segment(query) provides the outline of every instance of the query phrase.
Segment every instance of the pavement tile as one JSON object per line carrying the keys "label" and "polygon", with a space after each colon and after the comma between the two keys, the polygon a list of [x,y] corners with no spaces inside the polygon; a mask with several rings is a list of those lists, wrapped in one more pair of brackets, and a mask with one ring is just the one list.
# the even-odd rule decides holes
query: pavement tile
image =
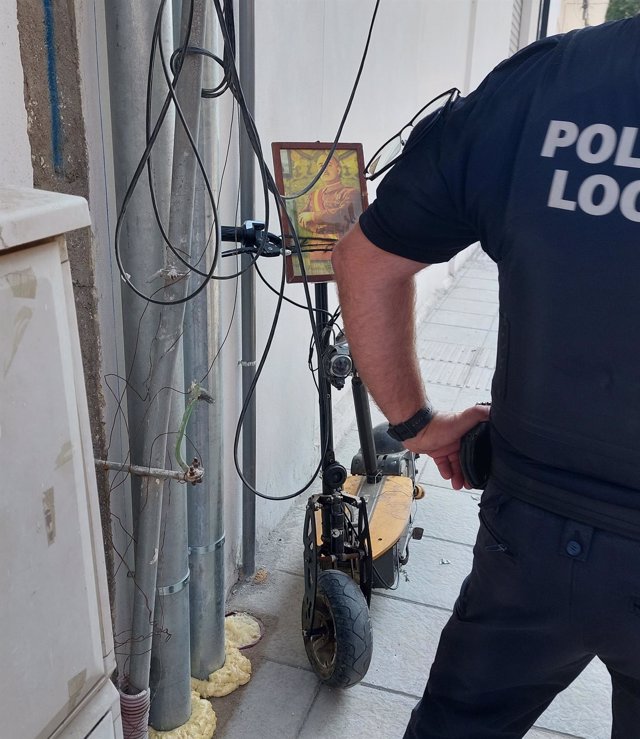
{"label": "pavement tile", "polygon": [[269,659],[294,667],[311,670],[304,647],[301,631],[301,613],[304,585],[302,574],[302,547],[300,543],[300,576],[279,570],[269,572],[265,581],[259,585],[251,582],[241,584],[229,600],[227,610],[247,611],[261,620],[265,628],[264,636],[248,656],[254,655],[258,658]]}
{"label": "pavement tile", "polygon": [[494,373],[494,368],[478,367],[471,367],[463,389],[470,389],[476,391],[480,394],[490,392]]}
{"label": "pavement tile", "polygon": [[[457,388],[464,387],[471,370],[471,365],[464,363],[444,360],[440,359],[427,358],[420,361],[420,371],[422,376],[425,377],[429,385],[433,385],[437,384]],[[444,344],[440,343],[440,346],[449,346],[458,350],[459,345],[453,344]]]}
{"label": "pavement tile", "polygon": [[456,326],[451,326],[429,323],[421,329],[419,337],[417,341],[418,352],[420,355],[420,348],[423,343],[430,340],[440,341],[448,343],[458,344],[479,347],[485,343],[488,331],[486,330]]}
{"label": "pavement tile", "polygon": [[554,701],[536,723],[536,727],[543,727],[554,731],[567,733],[588,739],[608,739],[611,735],[611,687],[608,671],[596,657],[583,672],[565,691],[558,695]]}
{"label": "pavement tile", "polygon": [[347,691],[333,690],[325,687],[321,688],[300,734],[298,739],[344,739],[348,737],[369,737],[373,739],[401,739],[408,723],[411,711],[417,702],[416,698],[383,691],[362,685],[358,685]]}
{"label": "pavement tile", "polygon": [[408,563],[402,569],[397,591],[383,591],[391,597],[396,597],[415,602],[451,610],[459,593],[462,582],[471,569],[473,554],[471,546],[454,543],[425,536],[420,540],[410,542],[410,555]]}
{"label": "pavement tile", "polygon": [[434,323],[452,326],[457,326],[484,329],[490,329],[493,323],[494,319],[493,315],[484,315],[473,313],[465,313],[454,310],[445,310],[442,307],[432,313],[429,320]]}
{"label": "pavement tile", "polygon": [[455,286],[449,294],[451,298],[473,300],[498,304],[498,294],[496,289],[488,289],[465,287],[461,287]]}
{"label": "pavement tile", "polygon": [[[441,477],[436,466],[434,461],[426,455],[421,455],[418,462],[418,471],[416,481],[420,483],[428,490],[430,486],[435,486],[452,490],[450,483]],[[418,502],[421,507],[424,507],[424,499]]]}
{"label": "pavement tile", "polygon": [[489,303],[477,300],[463,299],[458,299],[450,297],[446,297],[438,307],[443,310],[455,311],[466,314],[480,314],[493,317],[497,315],[498,311],[498,307],[493,302]]}
{"label": "pavement tile", "polygon": [[252,664],[253,673],[249,683],[228,696],[211,700],[218,722],[215,734],[216,739],[295,739],[299,734],[318,692],[319,686],[315,674],[297,668],[268,661]]}
{"label": "pavement tile", "polygon": [[[461,288],[489,290],[495,294],[498,292],[497,269],[494,277],[488,270],[484,277],[478,277],[474,275],[470,275],[467,271],[463,271],[460,278],[457,282],[456,286]],[[486,279],[492,277],[494,279]]]}
{"label": "pavement tile", "polygon": [[465,388],[461,390],[457,397],[453,410],[458,411],[465,409],[480,402],[489,402],[491,399],[491,394],[490,383],[481,389],[475,388]]}
{"label": "pavement tile", "polygon": [[471,268],[484,271],[490,271],[495,275],[497,272],[497,264],[490,256],[480,249],[476,255],[476,258],[468,266]]}
{"label": "pavement tile", "polygon": [[486,332],[486,336],[483,345],[485,347],[490,347],[495,352],[497,348],[498,330],[491,330]]}
{"label": "pavement tile", "polygon": [[492,283],[496,283],[497,271],[497,267],[492,263],[489,265],[480,267],[475,259],[473,265],[467,268],[465,272],[465,276],[491,281]]}
{"label": "pavement tile", "polygon": [[383,595],[375,594],[372,599],[371,615],[374,647],[372,661],[364,683],[393,691],[397,691],[418,697],[422,695],[430,667],[433,661],[440,633],[450,615],[447,611],[404,601]]}
{"label": "pavement tile", "polygon": [[443,411],[452,410],[455,406],[460,389],[457,387],[432,383],[427,385],[428,396],[434,408]]}
{"label": "pavement tile", "polygon": [[[422,479],[426,493],[425,498],[418,502],[415,524],[424,528],[425,535],[461,544],[474,545],[478,526],[478,508],[479,494],[452,490],[451,486],[447,488],[430,485],[428,481],[431,465],[427,469],[426,482]],[[449,483],[439,478],[444,485]]]}

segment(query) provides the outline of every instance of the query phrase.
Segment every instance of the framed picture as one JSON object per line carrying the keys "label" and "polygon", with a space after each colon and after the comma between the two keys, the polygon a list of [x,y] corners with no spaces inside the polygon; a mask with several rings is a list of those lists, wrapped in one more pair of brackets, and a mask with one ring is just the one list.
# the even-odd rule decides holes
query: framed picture
{"label": "framed picture", "polygon": [[[309,281],[320,282],[333,280],[331,253],[335,244],[353,225],[367,206],[367,200],[362,145],[340,143],[321,177],[309,192],[297,198],[285,201],[287,213],[292,223],[283,217],[285,245],[294,252],[287,259],[287,282],[302,282],[303,278],[299,257],[294,249],[295,244],[291,231],[291,224],[297,234],[304,263],[304,270]],[[331,143],[307,143],[275,142],[272,146],[276,183],[280,192],[286,196],[300,192],[311,182],[323,165],[331,149]]]}

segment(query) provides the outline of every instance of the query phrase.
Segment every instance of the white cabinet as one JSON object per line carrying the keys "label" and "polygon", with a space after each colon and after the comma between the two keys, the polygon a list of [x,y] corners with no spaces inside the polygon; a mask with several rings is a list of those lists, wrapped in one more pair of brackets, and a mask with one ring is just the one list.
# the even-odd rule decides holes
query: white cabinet
{"label": "white cabinet", "polygon": [[0,190],[0,594],[0,735],[17,739],[38,739],[48,736],[101,739],[120,737],[118,695],[109,678],[115,666],[102,539],[90,431],[74,306],[64,233],[90,224],[86,202],[80,198],[32,190]]}

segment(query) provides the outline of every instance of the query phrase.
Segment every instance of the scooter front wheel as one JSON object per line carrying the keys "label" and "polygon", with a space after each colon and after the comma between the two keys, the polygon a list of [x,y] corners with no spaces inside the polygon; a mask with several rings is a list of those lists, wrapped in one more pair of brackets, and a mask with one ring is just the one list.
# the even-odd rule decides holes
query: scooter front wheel
{"label": "scooter front wheel", "polygon": [[332,569],[321,571],[318,576],[312,632],[303,635],[306,652],[312,667],[322,682],[328,686],[346,688],[353,686],[363,679],[370,664],[373,646],[370,616],[366,600],[359,587],[353,579],[343,572]]}

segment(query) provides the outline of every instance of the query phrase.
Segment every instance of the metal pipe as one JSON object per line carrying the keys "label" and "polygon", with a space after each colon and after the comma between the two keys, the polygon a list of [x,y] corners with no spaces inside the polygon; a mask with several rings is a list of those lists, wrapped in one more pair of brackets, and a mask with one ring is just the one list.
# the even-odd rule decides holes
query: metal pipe
{"label": "metal pipe", "polygon": [[[189,643],[189,568],[186,524],[187,520],[187,499],[191,489],[165,481],[163,493],[154,615],[154,626],[152,642],[149,681],[151,695],[149,724],[159,731],[169,731],[187,723],[191,714],[191,677]],[[174,396],[168,429],[178,428],[184,409],[184,404],[181,396]],[[167,466],[171,463],[169,451],[167,453]]]}
{"label": "metal pipe", "polygon": [[[323,471],[335,461],[335,455],[333,433],[333,416],[331,383],[326,379],[320,382],[319,403],[320,447],[324,452],[322,467]],[[321,363],[329,345],[329,333],[325,330],[328,323],[327,318],[329,314],[328,305],[328,291],[326,283],[316,283],[314,287],[315,307],[317,312],[318,332],[321,338],[320,345],[317,349],[318,353],[318,362]],[[329,485],[323,475],[322,485],[323,493],[329,495],[333,494],[333,487]]]}
{"label": "metal pipe", "polygon": [[[255,298],[256,278],[254,269],[248,269],[241,277],[242,347],[242,385],[243,397],[247,396],[255,375],[256,353]],[[255,112],[255,0],[240,0],[239,13],[239,75],[247,106],[253,116]],[[241,221],[255,219],[255,167],[254,154],[244,126],[240,130],[240,171]],[[254,494],[247,486],[243,484],[242,503],[242,575],[247,578],[255,572],[256,521],[256,500]],[[256,405],[254,396],[251,400],[244,419],[242,438],[242,467],[247,482],[254,487],[256,483]],[[250,263],[251,257],[243,254],[241,263],[244,268]]]}
{"label": "metal pipe", "polygon": [[[223,486],[223,396],[221,363],[215,360],[220,345],[220,281],[212,280],[207,290],[188,303],[184,333],[185,386],[195,380],[205,385],[214,401],[212,405],[201,403],[190,419],[188,436],[210,473],[205,483],[192,491],[188,498],[188,524],[190,580],[190,625],[191,675],[205,681],[211,673],[221,668],[225,661],[224,509]],[[197,183],[193,230],[195,243],[206,243],[212,224],[204,181],[201,177]],[[209,174],[214,167],[211,147],[215,137],[212,106],[203,106],[201,115],[200,152]],[[214,87],[212,67],[207,65],[203,73],[205,89]],[[214,47],[210,23],[207,29],[207,48]]]}
{"label": "metal pipe", "polygon": [[[152,693],[150,725],[161,731],[170,731],[185,723],[191,714],[190,609],[190,578],[187,529],[188,505],[184,491],[170,491],[165,490],[162,505],[162,522],[156,591],[156,613],[150,670],[150,685]],[[183,231],[173,233],[186,244],[186,254],[196,255],[204,241],[199,241],[193,227],[196,198],[196,182],[203,180],[197,173],[195,153],[182,125],[178,124],[174,141],[174,159],[170,229],[175,221]],[[197,147],[201,115],[201,92],[203,77],[203,56],[189,54],[185,59],[177,91],[186,124]],[[204,48],[206,32],[206,4],[186,3],[182,4],[180,44]],[[193,402],[185,414],[184,396],[173,395],[169,428],[183,430],[193,407]],[[174,374],[175,379],[184,378],[184,368],[178,361]],[[175,457],[182,457],[182,433],[179,433]],[[176,328],[183,333],[185,306]],[[185,208],[174,220],[173,206]],[[170,269],[176,264],[173,255],[168,260]],[[170,455],[167,450],[167,467]],[[184,385],[191,387],[191,380]]]}
{"label": "metal pipe", "polygon": [[352,381],[352,391],[360,445],[363,457],[365,472],[368,482],[375,482],[378,474],[378,468],[374,437],[371,417],[369,400],[367,390],[359,375],[354,374]]}
{"label": "metal pipe", "polygon": [[204,475],[204,467],[195,468],[194,465],[186,471],[180,471],[146,467],[124,463],[112,462],[105,460],[95,460],[95,466],[102,469],[123,472],[143,477],[158,477],[162,479],[169,479],[187,483],[195,483],[200,481]]}
{"label": "metal pipe", "polygon": [[[163,482],[157,478],[144,478],[139,515],[139,530],[136,548],[136,588],[134,604],[132,641],[135,645],[130,660],[130,682],[132,689],[139,691],[149,686],[152,640],[156,630],[155,603],[163,503]],[[184,317],[184,303],[163,307],[151,357],[152,374],[149,389],[152,400],[145,425],[143,461],[150,466],[159,467],[165,465],[170,412],[166,388],[175,387],[179,381],[177,371]],[[169,238],[188,261],[191,253],[191,238],[196,170],[195,162],[187,135],[182,125],[175,125]],[[198,140],[203,60],[202,54],[185,55],[176,93],[193,139]],[[171,275],[184,274],[184,267],[168,249],[165,253],[165,283],[162,295],[165,300],[174,302],[185,297],[190,285],[188,277],[177,279]],[[192,46],[203,47],[206,10],[205,0],[194,0],[191,36],[188,43]],[[168,727],[162,717],[163,730],[175,727],[185,722],[191,712],[188,701],[179,717],[177,710]],[[161,704],[156,710],[152,699],[151,714],[159,717],[163,713]],[[182,28],[186,26],[185,20],[191,4],[185,3]],[[153,659],[162,660],[162,656],[156,652]]]}
{"label": "metal pipe", "polygon": [[540,40],[546,38],[548,34],[548,27],[550,7],[550,0],[543,0],[540,9],[537,38]]}
{"label": "metal pipe", "polygon": [[[150,48],[157,9],[151,3],[132,3],[128,0],[113,0],[104,6],[107,35],[110,100],[117,209],[121,207],[132,175],[145,148],[145,101]],[[125,286],[121,294],[127,387],[126,400],[130,432],[128,442],[130,459],[139,463],[143,457],[143,439],[142,426],[147,408],[149,365],[152,344],[158,326],[160,313],[159,306],[146,303]],[[131,200],[122,233],[121,244],[123,260],[135,284],[144,285],[149,277],[161,268],[163,259],[162,251],[157,248],[159,237],[148,188],[141,183]],[[153,160],[156,177],[156,195],[161,216],[168,220],[173,136],[172,119],[169,115],[155,143]],[[115,601],[117,633],[130,634],[134,593],[132,578],[117,579]],[[132,496],[127,502],[132,509],[132,518],[119,516],[118,521],[131,525],[120,548],[127,560],[127,570],[134,571],[133,548],[129,546],[135,535],[141,481],[133,477],[131,482]],[[164,18],[162,44],[169,54],[172,47],[171,8],[167,6]],[[157,112],[165,93],[161,81],[162,73],[158,70],[154,76],[152,108]],[[130,640],[127,648],[118,650],[119,681],[124,684],[131,646]]]}

